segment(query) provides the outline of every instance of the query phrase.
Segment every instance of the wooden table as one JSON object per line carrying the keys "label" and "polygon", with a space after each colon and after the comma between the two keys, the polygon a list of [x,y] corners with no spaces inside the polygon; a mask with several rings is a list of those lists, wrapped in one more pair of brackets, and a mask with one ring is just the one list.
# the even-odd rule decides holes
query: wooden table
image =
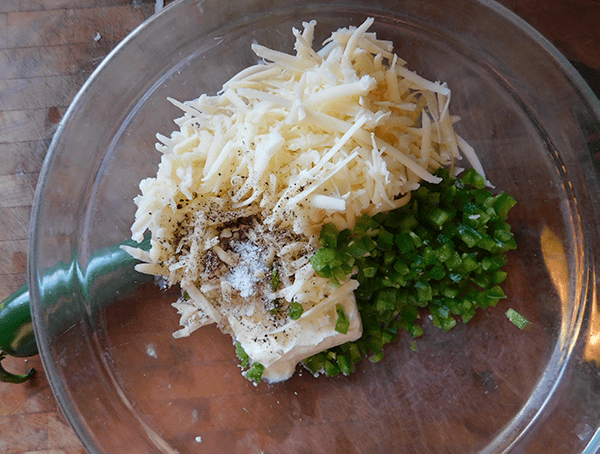
{"label": "wooden table", "polygon": [[[25,281],[29,216],[37,180],[47,149],[58,122],[81,85],[112,48],[136,26],[153,14],[157,6],[167,2],[147,0],[0,0],[0,299],[4,299],[21,286]],[[6,368],[19,373],[33,367],[38,371],[33,379],[23,385],[0,384],[0,453],[84,453],[84,449],[57,406],[38,356],[26,360],[10,358],[4,362]],[[582,71],[593,89],[600,87],[600,0],[501,0],[504,4],[540,31]]]}

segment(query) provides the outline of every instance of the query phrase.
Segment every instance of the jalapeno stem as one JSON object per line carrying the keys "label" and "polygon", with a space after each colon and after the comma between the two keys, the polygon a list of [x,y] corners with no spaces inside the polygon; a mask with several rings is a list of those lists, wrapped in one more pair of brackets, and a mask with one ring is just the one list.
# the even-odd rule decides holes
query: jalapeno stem
{"label": "jalapeno stem", "polygon": [[31,378],[35,372],[32,367],[27,373],[23,374],[14,374],[9,372],[4,369],[1,363],[6,357],[6,354],[0,350],[0,382],[3,382],[19,384],[24,382]]}

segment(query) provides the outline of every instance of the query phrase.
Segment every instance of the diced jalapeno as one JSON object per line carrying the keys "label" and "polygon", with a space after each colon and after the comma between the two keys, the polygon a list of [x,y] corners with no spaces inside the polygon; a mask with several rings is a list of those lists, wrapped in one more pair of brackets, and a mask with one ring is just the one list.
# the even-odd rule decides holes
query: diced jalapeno
{"label": "diced jalapeno", "polygon": [[[443,179],[439,184],[421,182],[420,188],[413,192],[410,202],[401,208],[370,217],[365,214],[358,219],[354,228],[337,231],[332,223],[323,226],[319,239],[320,247],[310,260],[318,275],[329,278],[333,285],[339,285],[349,277],[356,278],[361,285],[354,291],[363,326],[363,335],[359,340],[341,345],[306,359],[304,363],[315,373],[323,369],[327,375],[348,374],[354,370],[354,365],[366,356],[374,363],[384,358],[384,346],[396,339],[398,329],[403,329],[414,337],[423,336],[423,330],[417,323],[424,308],[431,313],[434,325],[446,331],[452,329],[460,318],[465,324],[473,318],[479,308],[493,307],[506,296],[499,286],[508,276],[501,268],[508,262],[504,252],[516,248],[516,241],[506,217],[516,201],[506,194],[494,196],[485,187],[486,179],[473,170],[467,170],[458,182],[447,169],[440,169],[435,173]],[[341,333],[348,333],[349,320],[339,303],[336,307],[336,330]]]}

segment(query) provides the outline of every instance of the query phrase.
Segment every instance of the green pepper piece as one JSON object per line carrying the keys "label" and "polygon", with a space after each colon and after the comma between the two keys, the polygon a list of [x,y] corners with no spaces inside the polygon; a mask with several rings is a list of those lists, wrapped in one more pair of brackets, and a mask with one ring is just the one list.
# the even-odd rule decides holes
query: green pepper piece
{"label": "green pepper piece", "polygon": [[478,173],[475,169],[471,168],[466,171],[461,178],[461,182],[465,185],[469,185],[474,187],[478,189],[483,189],[485,186],[485,178]]}
{"label": "green pepper piece", "polygon": [[394,288],[385,288],[378,291],[375,297],[374,303],[376,308],[377,312],[381,313],[385,311],[390,311],[396,308],[397,295],[398,291]]}
{"label": "green pepper piece", "polygon": [[319,239],[321,246],[326,247],[335,248],[337,247],[339,232],[335,226],[335,225],[331,223],[326,223],[322,228],[320,234]]}
{"label": "green pepper piece", "polygon": [[509,320],[516,326],[520,329],[524,329],[525,327],[529,322],[526,318],[525,318],[519,313],[510,307],[506,312],[506,315]]}
{"label": "green pepper piece", "polygon": [[496,253],[498,250],[498,246],[495,240],[490,237],[486,235],[478,245],[479,248],[483,249],[492,253]]}
{"label": "green pepper piece", "polygon": [[446,273],[444,267],[442,266],[434,265],[427,273],[427,277],[431,279],[439,281],[439,280],[443,279],[446,275]]}
{"label": "green pepper piece", "polygon": [[445,262],[451,258],[454,251],[454,247],[451,241],[445,241],[439,248],[435,250],[436,254],[436,258],[441,262]]}
{"label": "green pepper piece", "polygon": [[370,278],[374,277],[376,273],[378,268],[377,265],[371,265],[373,266],[368,266],[364,268],[362,268],[362,271],[364,275],[366,278]]}
{"label": "green pepper piece", "polygon": [[453,328],[456,324],[456,320],[451,316],[449,308],[445,307],[438,308],[436,307],[432,307],[431,310],[433,318],[433,324],[438,327],[442,329],[446,332]]}
{"label": "green pepper piece", "polygon": [[324,368],[326,359],[326,352],[321,352],[303,360],[304,363],[313,374],[316,374]]}
{"label": "green pepper piece", "polygon": [[394,263],[396,259],[396,252],[392,250],[393,251],[386,251],[384,254],[384,265],[390,265]]}
{"label": "green pepper piece", "polygon": [[382,329],[381,334],[382,343],[385,344],[395,341],[397,338],[396,334],[394,331],[387,329]]}
{"label": "green pepper piece", "polygon": [[411,238],[416,248],[419,248],[423,246],[423,241],[421,237],[416,233],[411,231],[408,234]]}
{"label": "green pepper piece", "polygon": [[342,334],[347,334],[349,329],[350,321],[344,311],[343,308],[340,304],[336,304],[336,311],[338,316],[335,327],[335,331],[336,331]]}
{"label": "green pepper piece", "polygon": [[379,225],[374,219],[366,214],[364,214],[356,221],[355,226],[353,230],[354,232],[359,234],[363,234],[367,233],[371,229],[376,229]]}
{"label": "green pepper piece", "polygon": [[392,251],[394,243],[394,234],[384,229],[381,229],[377,238],[377,247],[385,251]]}
{"label": "green pepper piece", "polygon": [[362,257],[369,252],[373,251],[378,244],[370,238],[366,236],[355,239],[355,241],[348,245],[348,251],[353,257],[358,258]]}
{"label": "green pepper piece", "polygon": [[327,267],[330,262],[336,257],[336,250],[329,248],[320,248],[310,257],[309,261],[313,267],[316,272],[320,271]]}
{"label": "green pepper piece", "polygon": [[[371,351],[373,351],[376,355],[381,353],[381,357],[378,357],[377,361],[383,358],[383,342],[381,336],[381,332],[377,333],[369,333],[372,335],[368,338],[367,343]],[[373,357],[369,358],[372,359]]]}
{"label": "green pepper piece", "polygon": [[509,210],[517,203],[515,199],[506,193],[502,193],[495,197],[495,202],[493,206],[495,211],[501,219],[506,219],[508,215]]}
{"label": "green pepper piece", "polygon": [[481,273],[481,274],[473,276],[472,279],[473,283],[479,287],[485,289],[489,288],[492,284],[492,275],[487,273]]}
{"label": "green pepper piece", "polygon": [[416,338],[422,336],[424,333],[423,329],[418,325],[413,322],[408,324],[403,328],[412,336],[410,337]]}
{"label": "green pepper piece", "polygon": [[243,348],[240,342],[236,342],[235,347],[235,351],[236,355],[241,362],[242,367],[246,367],[247,366],[249,361],[249,357],[248,355]]}
{"label": "green pepper piece", "polygon": [[492,276],[491,280],[493,284],[500,284],[506,280],[507,276],[507,272],[499,270],[496,270],[492,275]]}
{"label": "green pepper piece", "polygon": [[428,246],[423,249],[422,254],[423,259],[426,266],[431,266],[437,263],[437,255],[433,249]]}
{"label": "green pepper piece", "polygon": [[326,376],[331,377],[339,374],[340,372],[340,368],[330,360],[326,360],[324,366]]}
{"label": "green pepper piece", "polygon": [[480,265],[477,261],[471,254],[466,254],[466,253],[462,255],[462,263],[460,267],[460,271],[464,273],[465,275],[469,274],[469,273],[477,270],[480,266]]}
{"label": "green pepper piece", "polygon": [[359,362],[362,358],[362,355],[359,348],[356,344],[357,343],[351,342],[353,343],[348,343],[343,345],[348,345],[348,353],[352,362],[355,363]]}
{"label": "green pepper piece", "polygon": [[350,356],[346,355],[337,355],[336,359],[337,365],[340,371],[346,376],[350,375],[354,368],[353,366],[354,366],[350,358]]}
{"label": "green pepper piece", "polygon": [[410,269],[408,265],[402,260],[397,260],[394,264],[394,270],[397,272],[402,275],[407,275],[410,271]]}
{"label": "green pepper piece", "polygon": [[504,254],[499,254],[489,258],[490,263],[489,270],[492,271],[500,269],[503,266],[508,262],[507,256]]}
{"label": "green pepper piece", "polygon": [[436,228],[441,230],[442,226],[449,220],[451,216],[448,212],[436,206],[427,216],[427,218],[432,225]]}
{"label": "green pepper piece", "polygon": [[399,227],[400,231],[404,231],[407,232],[412,230],[416,228],[419,224],[419,223],[415,216],[411,215],[405,215],[402,219],[400,224]]}
{"label": "green pepper piece", "polygon": [[304,309],[302,305],[298,302],[294,301],[292,302],[291,302],[288,308],[288,315],[291,320],[298,320],[301,316],[303,313]]}
{"label": "green pepper piece", "polygon": [[413,251],[415,247],[415,245],[412,238],[408,232],[403,232],[405,233],[401,233],[395,237],[395,243],[401,252],[403,254],[407,254]]}
{"label": "green pepper piece", "polygon": [[448,298],[456,298],[459,294],[460,293],[458,289],[454,287],[448,286],[450,285],[446,285],[442,287],[441,292],[442,295]]}
{"label": "green pepper piece", "polygon": [[273,269],[271,273],[271,288],[274,293],[277,289],[280,283],[279,272],[277,269]]}
{"label": "green pepper piece", "polygon": [[367,359],[373,363],[376,363],[380,361],[384,358],[384,354],[383,351],[378,351],[380,352],[375,353]]}
{"label": "green pepper piece", "polygon": [[481,234],[477,231],[471,227],[463,223],[458,223],[456,227],[459,233],[460,238],[467,246],[472,247],[476,246],[483,238]]}
{"label": "green pepper piece", "polygon": [[427,282],[423,281],[418,281],[414,284],[417,291],[417,295],[418,301],[423,302],[432,301],[432,289],[431,285]]}
{"label": "green pepper piece", "polygon": [[265,369],[265,368],[261,363],[255,362],[250,366],[250,367],[244,374],[245,377],[250,380],[253,381],[258,384],[261,382],[262,376]]}
{"label": "green pepper piece", "polygon": [[498,239],[498,240],[503,242],[507,242],[513,239],[513,233],[508,230],[500,229],[496,229],[493,234],[493,238]]}
{"label": "green pepper piece", "polygon": [[344,263],[344,259],[340,254],[336,254],[334,258],[328,263],[328,266],[333,269],[335,269],[341,267]]}

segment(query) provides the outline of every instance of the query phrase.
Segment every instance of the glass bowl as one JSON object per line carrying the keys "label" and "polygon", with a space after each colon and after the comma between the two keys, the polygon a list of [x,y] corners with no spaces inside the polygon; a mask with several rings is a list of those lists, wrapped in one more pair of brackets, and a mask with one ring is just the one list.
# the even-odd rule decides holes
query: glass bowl
{"label": "glass bowl", "polygon": [[[62,121],[46,159],[35,200],[31,233],[29,272],[35,329],[44,365],[59,404],[89,452],[233,452],[237,453],[430,452],[594,452],[600,444],[600,372],[600,327],[596,286],[599,244],[598,162],[592,155],[600,140],[600,104],[569,63],[540,35],[497,3],[473,0],[286,1],[280,0],[196,1],[176,2],[139,27],[112,52],[81,90]],[[303,21],[318,19],[316,44],[341,26],[358,25],[370,16],[376,19],[373,29],[382,38],[394,41],[396,54],[408,61],[408,67],[428,78],[447,82],[453,93],[453,113],[461,117],[457,131],[476,148],[493,185],[519,200],[509,216],[520,248],[509,256],[506,300],[446,334],[424,321],[425,336],[414,353],[407,333],[386,349],[386,358],[376,365],[364,360],[350,377],[314,378],[304,370],[282,384],[255,386],[241,376],[230,338],[207,326],[185,339],[173,339],[179,319],[172,306],[174,290],[163,291],[133,271],[130,263],[108,271],[99,252],[129,238],[139,180],[155,173],[159,155],[154,149],[155,133],[169,134],[179,113],[166,97],[186,100],[217,91],[229,77],[257,60],[249,46],[254,42],[292,53],[292,27],[300,28]],[[532,322],[522,332],[510,323],[503,313],[511,306]]]}

